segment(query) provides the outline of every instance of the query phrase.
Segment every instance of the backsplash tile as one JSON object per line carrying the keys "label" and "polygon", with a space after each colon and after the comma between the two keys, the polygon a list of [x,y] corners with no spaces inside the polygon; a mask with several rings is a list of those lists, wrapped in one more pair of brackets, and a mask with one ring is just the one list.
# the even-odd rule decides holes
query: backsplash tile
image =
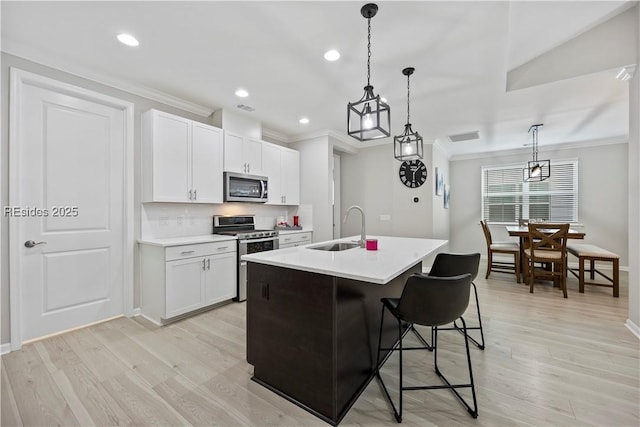
{"label": "backsplash tile", "polygon": [[248,203],[227,203],[218,205],[170,203],[143,203],[141,210],[141,239],[150,239],[191,236],[211,234],[212,230],[212,215],[256,215],[256,228],[273,229],[276,223],[277,218],[282,216],[288,219],[289,223],[293,223],[293,215],[299,215],[302,226],[311,227],[311,206],[300,206],[300,212],[305,214],[298,214],[299,206],[276,206]]}

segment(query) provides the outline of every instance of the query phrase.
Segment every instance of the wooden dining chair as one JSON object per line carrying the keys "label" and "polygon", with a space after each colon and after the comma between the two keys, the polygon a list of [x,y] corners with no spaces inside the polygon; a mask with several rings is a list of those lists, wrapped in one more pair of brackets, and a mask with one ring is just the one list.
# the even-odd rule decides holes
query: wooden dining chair
{"label": "wooden dining chair", "polygon": [[[512,242],[493,242],[490,230],[486,222],[481,219],[480,223],[482,227],[487,246],[487,269],[485,278],[488,279],[491,271],[511,273],[516,273],[517,283],[520,283],[520,267],[521,263],[520,256],[520,248],[518,243]],[[496,261],[492,258],[494,254],[502,254],[511,255],[515,258],[513,263],[502,261]]]}
{"label": "wooden dining chair", "polygon": [[[527,270],[527,274],[529,281],[530,293],[533,293],[535,278],[541,278],[552,279],[554,283],[558,282],[563,292],[564,298],[567,298],[566,275],[566,266],[567,254],[566,247],[569,224],[535,223],[529,223],[528,227],[529,233],[528,239],[529,245],[523,252],[526,260]],[[543,268],[535,268],[535,263],[551,264],[553,267],[549,269]]]}

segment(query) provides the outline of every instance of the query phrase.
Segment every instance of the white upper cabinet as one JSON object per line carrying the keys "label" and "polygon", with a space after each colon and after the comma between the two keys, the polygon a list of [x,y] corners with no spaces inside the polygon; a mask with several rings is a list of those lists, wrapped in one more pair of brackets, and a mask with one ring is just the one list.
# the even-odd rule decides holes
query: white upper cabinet
{"label": "white upper cabinet", "polygon": [[282,147],[282,181],[284,204],[289,205],[300,205],[300,154],[298,151]]}
{"label": "white upper cabinet", "polygon": [[281,175],[281,150],[279,146],[265,143],[262,148],[263,162],[263,173],[268,179],[268,204],[274,204],[278,205],[283,204],[282,196]]}
{"label": "white upper cabinet", "polygon": [[263,173],[262,166],[262,146],[263,142],[258,140],[253,139],[229,132],[224,132],[224,170],[227,171],[248,174],[258,175]]}
{"label": "white upper cabinet", "polygon": [[269,197],[268,204],[283,205],[299,205],[300,181],[300,160],[298,151],[277,145],[268,143],[263,143],[263,174],[268,177],[268,185]]}
{"label": "white upper cabinet", "polygon": [[142,114],[142,153],[143,175],[143,202],[179,202],[222,203],[223,146],[221,129],[156,110],[150,110]]}
{"label": "white upper cabinet", "polygon": [[223,199],[223,151],[222,130],[193,121],[192,126],[192,148],[191,159],[192,169],[191,171],[192,183],[191,187],[193,191],[192,196],[193,201],[201,203],[220,203]]}

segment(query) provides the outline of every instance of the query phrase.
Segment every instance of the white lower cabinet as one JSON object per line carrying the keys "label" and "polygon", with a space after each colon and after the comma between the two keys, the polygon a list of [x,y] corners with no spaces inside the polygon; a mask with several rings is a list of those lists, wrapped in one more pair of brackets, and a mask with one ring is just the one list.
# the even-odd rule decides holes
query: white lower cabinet
{"label": "white lower cabinet", "polygon": [[204,294],[205,305],[213,304],[237,297],[237,284],[236,280],[237,266],[237,256],[235,251],[232,253],[220,254],[214,255],[207,259],[207,265],[208,269],[205,279],[205,296]]}
{"label": "white lower cabinet", "polygon": [[279,248],[281,249],[298,246],[306,244],[311,243],[312,239],[312,232],[311,231],[307,232],[289,233],[279,235]]}
{"label": "white lower cabinet", "polygon": [[235,240],[165,247],[145,244],[140,244],[141,274],[141,285],[142,289],[141,308],[142,314],[157,323],[161,324],[173,318],[207,306],[237,297],[237,257]]}

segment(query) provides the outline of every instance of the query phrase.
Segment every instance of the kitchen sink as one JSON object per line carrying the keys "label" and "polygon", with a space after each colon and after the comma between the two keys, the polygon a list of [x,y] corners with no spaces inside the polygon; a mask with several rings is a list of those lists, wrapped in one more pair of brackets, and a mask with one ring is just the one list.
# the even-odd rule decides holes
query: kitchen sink
{"label": "kitchen sink", "polygon": [[337,242],[339,243],[334,243],[316,246],[307,247],[309,249],[313,249],[327,251],[342,251],[359,247],[359,243]]}

